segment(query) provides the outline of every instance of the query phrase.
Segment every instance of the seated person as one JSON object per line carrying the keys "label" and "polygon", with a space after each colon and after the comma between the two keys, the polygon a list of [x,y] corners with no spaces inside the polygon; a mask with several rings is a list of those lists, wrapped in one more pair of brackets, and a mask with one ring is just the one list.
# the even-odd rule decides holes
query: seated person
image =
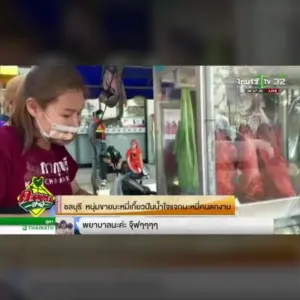
{"label": "seated person", "polygon": [[138,177],[142,174],[143,170],[143,161],[142,152],[138,144],[137,140],[133,139],[131,142],[131,148],[127,151],[126,156],[128,165],[131,175],[133,175],[133,177]]}
{"label": "seated person", "polygon": [[124,174],[128,172],[127,164],[125,160],[124,162],[121,153],[117,150],[116,150],[114,146],[109,146],[106,151],[104,155],[104,162],[106,163],[116,172]]}
{"label": "seated person", "polygon": [[35,67],[27,74],[21,88],[15,110],[11,118],[11,125],[0,127],[0,140],[5,142],[0,143],[0,180],[1,184],[0,193],[0,213],[26,213],[18,204],[17,198],[31,182],[34,177],[43,177],[45,187],[54,195],[83,195],[90,194],[80,188],[75,180],[78,169],[77,164],[65,147],[75,139],[79,128],[81,111],[84,107],[85,97],[85,85],[81,76],[75,67],[63,62],[50,64],[46,63]]}
{"label": "seated person", "polygon": [[[104,160],[108,165],[112,167],[113,170],[119,174],[116,178],[110,192],[111,195],[144,195],[149,194],[150,191],[148,187],[143,186],[140,182],[140,184],[135,180],[141,177],[134,177],[132,172],[129,170],[127,162],[122,159],[121,153],[112,146],[109,146],[106,151]],[[142,172],[141,175],[142,177]]]}

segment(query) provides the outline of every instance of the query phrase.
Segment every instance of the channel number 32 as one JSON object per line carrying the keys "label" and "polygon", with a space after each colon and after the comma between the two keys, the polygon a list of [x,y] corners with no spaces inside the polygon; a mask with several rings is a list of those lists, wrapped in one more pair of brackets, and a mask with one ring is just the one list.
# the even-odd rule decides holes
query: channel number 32
{"label": "channel number 32", "polygon": [[284,78],[274,78],[274,85],[278,86],[282,86],[286,84],[286,79]]}

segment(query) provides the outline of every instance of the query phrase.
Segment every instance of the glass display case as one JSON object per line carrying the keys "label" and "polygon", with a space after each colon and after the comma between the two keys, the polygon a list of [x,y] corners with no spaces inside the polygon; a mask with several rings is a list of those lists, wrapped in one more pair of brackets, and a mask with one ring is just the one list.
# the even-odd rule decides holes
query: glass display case
{"label": "glass display case", "polygon": [[299,215],[300,199],[297,195],[300,191],[300,108],[300,79],[300,67],[237,66],[239,67],[224,66],[204,67],[210,68],[213,75],[211,86],[213,93],[213,111],[215,127],[215,172],[216,194],[234,194],[243,208],[240,211],[242,215],[267,213],[271,216],[283,219],[288,216],[294,216]]}
{"label": "glass display case", "polygon": [[[194,125],[195,152],[197,158],[194,162],[198,169],[198,174],[193,173],[199,183],[198,189],[191,192],[203,195],[236,195],[240,215],[266,215],[280,219],[300,215],[300,151],[300,67],[254,66],[200,66],[180,67],[173,66],[154,71],[155,85],[155,103],[157,147],[157,186],[159,194],[189,194],[189,188],[181,188],[180,168],[191,181],[190,173],[194,170],[181,163],[187,156],[176,156],[174,143],[178,140],[183,144],[190,143],[191,137],[188,141],[178,139],[178,132],[183,116],[181,93],[185,88],[189,88],[193,105],[188,115],[190,120],[188,126]],[[173,129],[177,122],[177,131]]]}
{"label": "glass display case", "polygon": [[195,67],[181,66],[179,67],[173,66],[154,69],[154,93],[156,137],[157,177],[157,189],[159,194],[199,194],[198,161],[198,156],[196,135],[196,71]]}

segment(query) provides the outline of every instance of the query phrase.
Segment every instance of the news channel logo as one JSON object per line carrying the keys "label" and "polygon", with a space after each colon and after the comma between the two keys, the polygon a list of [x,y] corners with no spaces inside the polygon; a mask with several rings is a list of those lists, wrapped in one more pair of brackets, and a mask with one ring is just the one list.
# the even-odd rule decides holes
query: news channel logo
{"label": "news channel logo", "polygon": [[263,89],[263,88],[276,86],[277,87],[281,87],[287,85],[287,80],[285,75],[272,76],[268,75],[260,74],[260,75],[253,77],[249,77],[243,78],[237,77],[237,82],[239,86],[252,86]]}

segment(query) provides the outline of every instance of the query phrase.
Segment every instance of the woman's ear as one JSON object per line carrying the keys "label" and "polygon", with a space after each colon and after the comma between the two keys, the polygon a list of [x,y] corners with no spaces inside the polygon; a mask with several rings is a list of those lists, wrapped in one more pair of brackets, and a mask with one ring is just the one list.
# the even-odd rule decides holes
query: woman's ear
{"label": "woman's ear", "polygon": [[38,116],[39,112],[39,107],[35,99],[33,98],[28,98],[26,101],[26,107],[31,116],[35,118]]}

